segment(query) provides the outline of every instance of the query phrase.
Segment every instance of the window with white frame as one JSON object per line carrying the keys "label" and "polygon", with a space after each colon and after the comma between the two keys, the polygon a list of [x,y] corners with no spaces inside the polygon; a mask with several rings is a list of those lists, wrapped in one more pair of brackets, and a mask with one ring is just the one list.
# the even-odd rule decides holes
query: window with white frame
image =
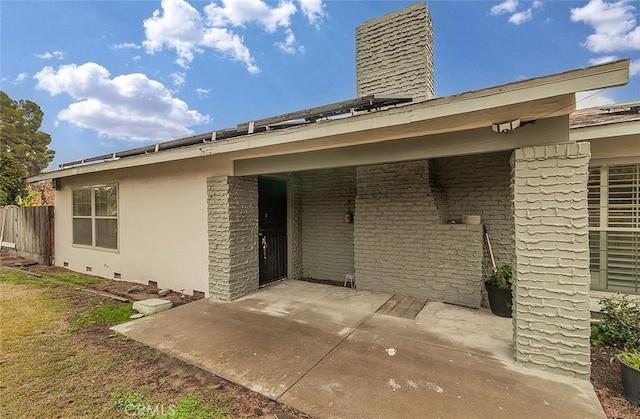
{"label": "window with white frame", "polygon": [[592,288],[631,293],[640,293],[640,164],[629,164],[625,165],[606,165],[590,168],[588,191],[589,213],[589,233]]}
{"label": "window with white frame", "polygon": [[76,188],[72,189],[73,213],[73,244],[110,249],[118,249],[118,184],[109,184],[107,185],[98,185]]}

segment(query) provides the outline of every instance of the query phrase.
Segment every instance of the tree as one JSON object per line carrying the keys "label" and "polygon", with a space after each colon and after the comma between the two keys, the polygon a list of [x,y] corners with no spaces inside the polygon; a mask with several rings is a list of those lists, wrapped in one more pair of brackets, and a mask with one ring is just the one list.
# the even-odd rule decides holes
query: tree
{"label": "tree", "polygon": [[40,130],[43,117],[43,112],[37,104],[28,100],[22,100],[16,101],[12,99],[4,92],[0,90],[0,152],[6,152],[24,166],[29,176],[34,176],[40,173],[53,159],[55,152],[47,147],[51,141],[50,135]]}
{"label": "tree", "polygon": [[0,152],[0,206],[11,205],[16,204],[18,197],[24,197],[26,194],[26,187],[24,178],[27,174],[27,171],[23,164],[6,152]]}
{"label": "tree", "polygon": [[27,196],[34,195],[40,198],[35,200],[36,205],[47,206],[55,206],[55,192],[52,180],[46,180],[33,183],[27,184]]}

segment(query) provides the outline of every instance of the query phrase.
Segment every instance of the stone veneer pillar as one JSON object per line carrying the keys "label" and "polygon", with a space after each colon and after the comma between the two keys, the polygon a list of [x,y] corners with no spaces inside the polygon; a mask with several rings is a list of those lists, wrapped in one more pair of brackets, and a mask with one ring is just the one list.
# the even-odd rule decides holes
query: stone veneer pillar
{"label": "stone veneer pillar", "polygon": [[514,325],[514,348],[516,361],[524,366],[550,370],[560,374],[588,379],[590,372],[590,322],[589,299],[590,282],[587,195],[588,168],[590,153],[590,143],[569,143],[560,145],[531,147],[515,150],[512,156],[512,179],[515,232],[513,321]]}
{"label": "stone veneer pillar", "polygon": [[238,177],[222,176],[207,178],[208,200],[209,262],[209,277],[210,295],[215,298],[230,300],[241,297],[259,288],[258,246],[258,185],[256,176]]}

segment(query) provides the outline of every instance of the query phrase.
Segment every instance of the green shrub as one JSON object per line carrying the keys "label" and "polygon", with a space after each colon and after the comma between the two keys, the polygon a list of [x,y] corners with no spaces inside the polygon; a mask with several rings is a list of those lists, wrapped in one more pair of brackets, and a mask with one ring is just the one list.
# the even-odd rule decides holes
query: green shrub
{"label": "green shrub", "polygon": [[499,288],[507,289],[511,288],[512,280],[512,270],[511,266],[507,264],[503,264],[493,269],[493,273],[487,282],[492,286]]}
{"label": "green shrub", "polygon": [[612,297],[604,298],[600,301],[602,319],[592,327],[591,339],[594,345],[599,345],[608,346],[619,351],[629,351],[640,350],[640,304],[627,296],[618,294]]}

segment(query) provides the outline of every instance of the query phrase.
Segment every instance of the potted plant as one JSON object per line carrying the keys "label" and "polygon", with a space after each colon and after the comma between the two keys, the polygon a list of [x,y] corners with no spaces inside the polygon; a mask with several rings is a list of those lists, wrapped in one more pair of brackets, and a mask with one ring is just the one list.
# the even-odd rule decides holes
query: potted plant
{"label": "potted plant", "polygon": [[494,314],[503,317],[512,317],[512,292],[511,288],[512,284],[512,271],[511,266],[507,264],[504,264],[494,268],[491,276],[485,283],[488,295],[490,307]]}
{"label": "potted plant", "polygon": [[621,365],[623,392],[627,400],[636,405],[640,405],[640,350],[635,350],[621,353],[617,357]]}

